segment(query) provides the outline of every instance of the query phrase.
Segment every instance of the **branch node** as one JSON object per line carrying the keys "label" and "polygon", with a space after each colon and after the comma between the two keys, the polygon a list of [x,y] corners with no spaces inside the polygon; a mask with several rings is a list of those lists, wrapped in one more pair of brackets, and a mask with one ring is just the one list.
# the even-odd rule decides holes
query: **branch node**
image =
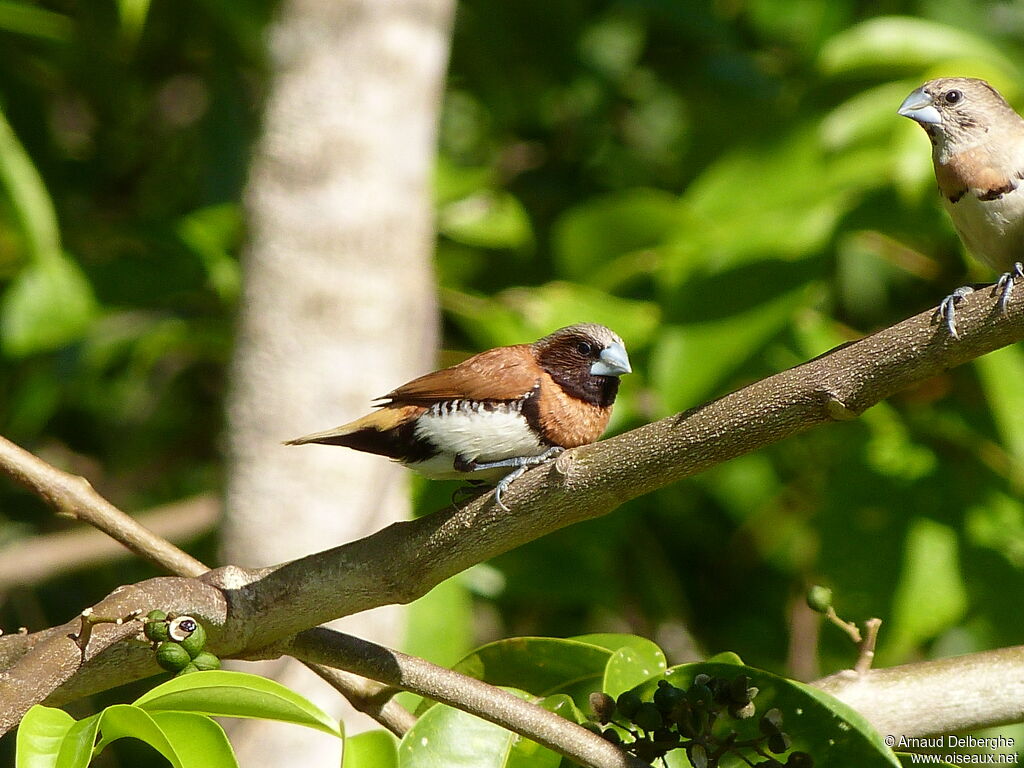
{"label": "branch node", "polygon": [[870,618],[865,621],[865,634],[854,669],[858,676],[865,675],[871,668],[875,654],[875,648],[880,626],[882,622],[880,618]]}
{"label": "branch node", "polygon": [[858,414],[848,406],[836,397],[830,393],[826,393],[825,403],[827,413],[833,420],[840,421],[849,421],[857,418]]}

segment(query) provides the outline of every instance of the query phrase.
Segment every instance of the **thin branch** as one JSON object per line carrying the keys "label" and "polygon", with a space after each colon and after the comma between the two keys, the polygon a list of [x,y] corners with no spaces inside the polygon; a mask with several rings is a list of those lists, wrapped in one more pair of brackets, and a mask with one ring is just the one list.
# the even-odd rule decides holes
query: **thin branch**
{"label": "thin branch", "polygon": [[0,470],[44,499],[60,513],[84,521],[107,534],[141,557],[152,561],[172,573],[188,576],[196,576],[208,570],[202,563],[142,526],[134,519],[112,505],[97,492],[86,479],[58,469],[6,439],[0,438]]}
{"label": "thin branch", "polygon": [[324,628],[317,628],[300,633],[289,646],[289,654],[305,660],[339,666],[399,688],[409,690],[472,713],[491,722],[523,735],[585,766],[596,768],[647,768],[649,764],[624,752],[599,736],[553,713],[503,690],[416,657],[409,656],[360,639]]}
{"label": "thin branch", "polygon": [[[63,574],[118,560],[130,554],[116,539],[93,528],[76,529],[19,540],[0,550],[0,590],[16,585],[23,586],[39,583]],[[206,494],[137,514],[133,519],[140,525],[162,538],[171,541],[189,541],[211,530],[216,523],[221,507],[213,495]],[[105,514],[101,508],[96,514]]]}
{"label": "thin branch", "polygon": [[417,718],[413,714],[392,699],[398,689],[366,678],[346,670],[320,664],[304,661],[307,667],[338,690],[351,692],[344,694],[353,707],[374,719],[398,737],[402,737],[415,723]]}

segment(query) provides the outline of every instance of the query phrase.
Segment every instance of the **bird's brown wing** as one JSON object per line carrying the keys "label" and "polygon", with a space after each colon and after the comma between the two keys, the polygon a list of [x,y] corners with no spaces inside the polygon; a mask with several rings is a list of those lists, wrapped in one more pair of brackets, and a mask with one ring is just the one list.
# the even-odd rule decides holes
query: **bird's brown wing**
{"label": "bird's brown wing", "polygon": [[525,395],[538,386],[544,372],[537,363],[530,347],[526,344],[492,349],[476,355],[454,366],[427,374],[411,381],[380,398],[387,405],[429,405],[447,400],[502,401],[515,400]]}

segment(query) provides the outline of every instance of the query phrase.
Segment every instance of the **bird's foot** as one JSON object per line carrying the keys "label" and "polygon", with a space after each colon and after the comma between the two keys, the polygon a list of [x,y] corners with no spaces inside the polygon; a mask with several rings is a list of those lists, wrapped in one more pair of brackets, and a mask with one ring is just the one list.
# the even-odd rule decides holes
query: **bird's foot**
{"label": "bird's foot", "polygon": [[530,468],[547,462],[564,452],[564,448],[557,446],[552,446],[541,454],[533,456],[516,457],[492,462],[466,462],[474,471],[508,467],[513,469],[497,483],[495,490],[495,502],[503,510],[507,512],[511,511],[504,503],[502,499],[503,494],[513,482]]}
{"label": "bird's foot", "polygon": [[972,286],[963,286],[958,288],[942,300],[938,307],[937,312],[938,317],[945,321],[950,334],[955,340],[960,338],[956,327],[955,314],[955,309],[956,303],[960,301],[966,296],[975,291]]}
{"label": "bird's foot", "polygon": [[1011,270],[1001,275],[995,285],[995,289],[1000,292],[1000,309],[1003,314],[1007,313],[1008,304],[1014,287],[1014,280],[1019,277],[1024,279],[1024,264],[1016,261]]}

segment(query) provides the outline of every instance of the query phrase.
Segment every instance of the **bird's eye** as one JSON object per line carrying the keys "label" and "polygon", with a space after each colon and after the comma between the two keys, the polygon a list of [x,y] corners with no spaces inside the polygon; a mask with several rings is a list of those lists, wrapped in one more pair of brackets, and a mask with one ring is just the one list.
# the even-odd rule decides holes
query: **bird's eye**
{"label": "bird's eye", "polygon": [[584,356],[590,356],[593,350],[592,344],[584,341],[580,341],[576,346],[577,351]]}
{"label": "bird's eye", "polygon": [[945,93],[944,97],[945,101],[949,104],[954,104],[958,102],[962,97],[962,92],[954,89],[949,91]]}

